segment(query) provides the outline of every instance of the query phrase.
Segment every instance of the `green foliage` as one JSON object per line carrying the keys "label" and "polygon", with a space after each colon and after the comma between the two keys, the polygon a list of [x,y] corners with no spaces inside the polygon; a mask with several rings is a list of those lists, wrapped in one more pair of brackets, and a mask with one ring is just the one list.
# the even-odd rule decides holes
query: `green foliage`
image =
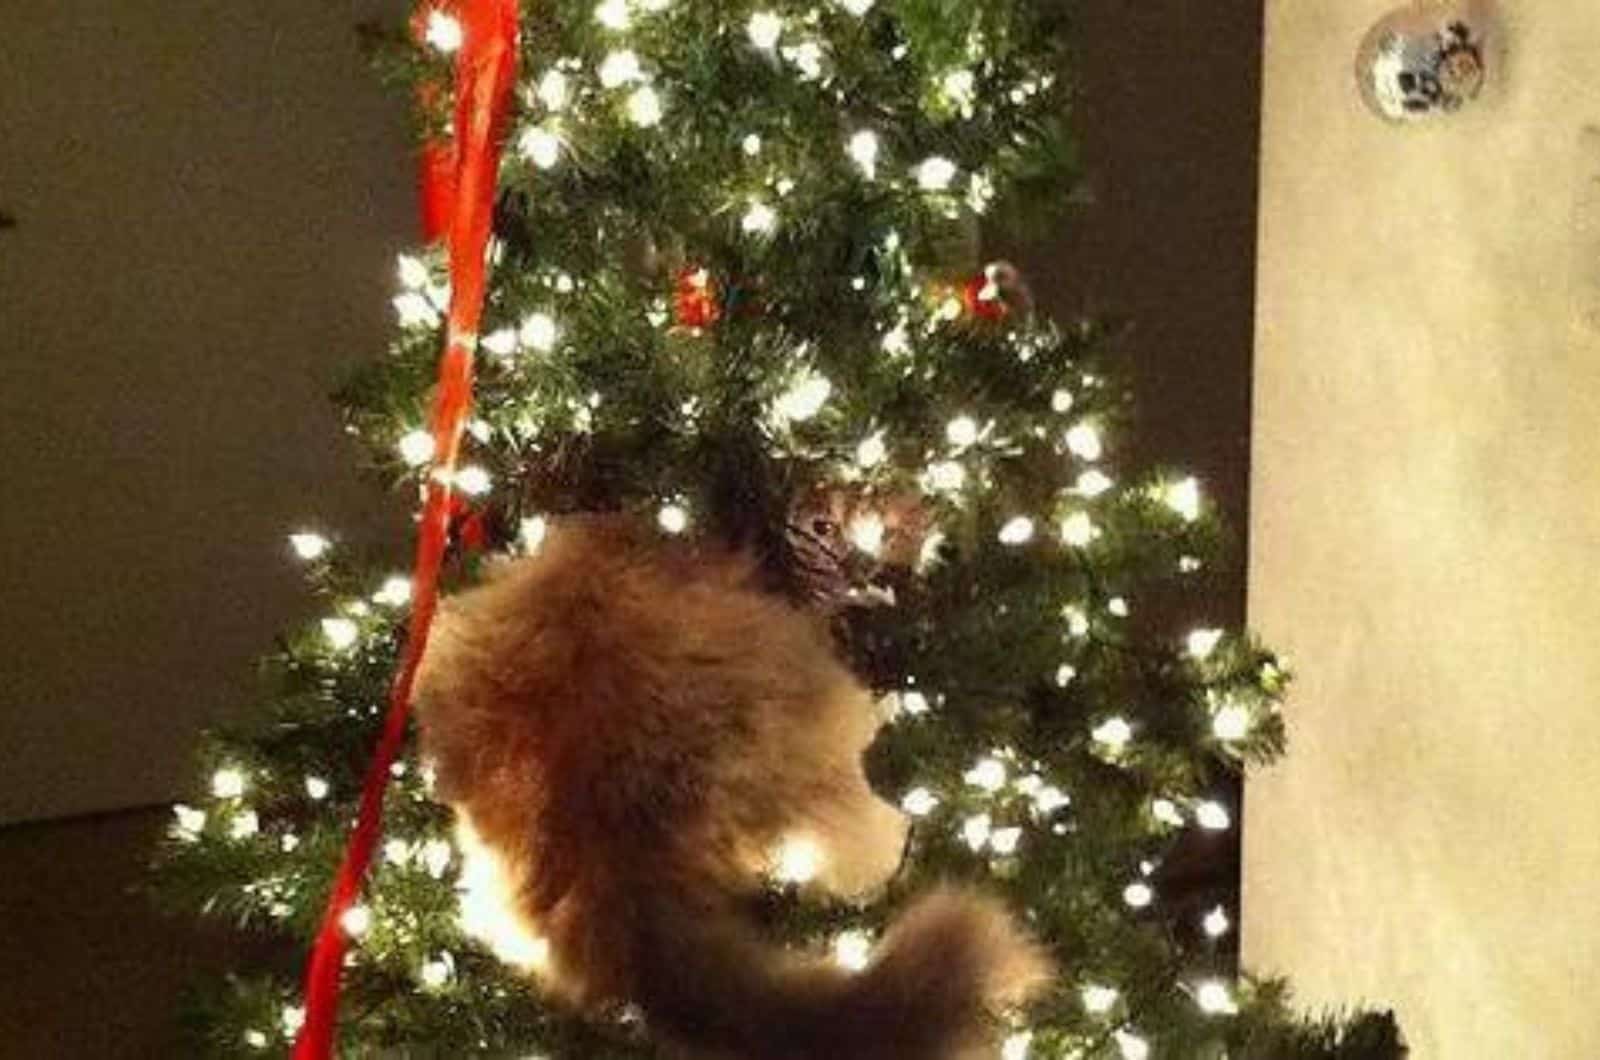
{"label": "green foliage", "polygon": [[[1201,983],[1233,980],[1228,952],[1160,892],[1162,862],[1197,817],[1225,826],[1228,808],[1208,802],[1239,767],[1280,752],[1282,673],[1270,652],[1240,633],[1186,639],[1133,613],[1158,596],[1202,602],[1220,538],[1192,481],[1120,465],[1111,445],[1127,411],[1109,334],[1095,323],[1052,324],[963,254],[990,208],[1027,217],[1041,188],[1062,200],[1073,178],[1062,48],[1066,5],[1041,1],[880,0],[859,17],[838,3],[769,5],[784,21],[772,49],[751,40],[752,3],[684,0],[632,5],[626,31],[602,26],[591,0],[526,5],[512,154],[502,172],[478,398],[467,458],[493,485],[472,503],[493,551],[523,548],[538,518],[574,510],[683,508],[691,529],[775,552],[796,499],[819,485],[873,502],[911,495],[934,531],[915,566],[892,574],[893,604],[847,609],[839,638],[891,718],[868,763],[878,792],[918,813],[906,868],[882,900],[861,908],[774,886],[764,907],[773,931],[796,945],[826,949],[840,931],[877,929],[906,894],[935,879],[966,879],[1010,897],[1066,970],[1052,992],[1015,1022],[1032,1033],[1029,1057],[1117,1058],[1147,1040],[1156,1057],[1397,1057],[1381,1019],[1299,1026],[1286,1016],[1280,987],[1234,984],[1218,1013],[1196,1004]],[[310,938],[358,798],[405,620],[404,596],[338,547],[307,565],[330,617],[288,636],[264,665],[267,697],[245,723],[212,735],[202,758],[205,791],[179,813],[159,871],[173,901],[277,938]],[[388,794],[386,846],[365,891],[369,922],[347,967],[342,1056],[638,1057],[655,1055],[633,1014],[588,1023],[562,1013],[464,931],[456,912],[462,858],[412,756]],[[426,255],[406,265],[395,346],[347,385],[340,399],[378,477],[406,489],[419,483],[398,442],[422,424],[440,341],[441,262]],[[226,1057],[282,1048],[295,1027],[296,970],[271,968],[221,986],[197,1021],[196,1053]],[[437,77],[441,59],[377,33],[389,71]],[[459,552],[454,578],[473,576]]]}

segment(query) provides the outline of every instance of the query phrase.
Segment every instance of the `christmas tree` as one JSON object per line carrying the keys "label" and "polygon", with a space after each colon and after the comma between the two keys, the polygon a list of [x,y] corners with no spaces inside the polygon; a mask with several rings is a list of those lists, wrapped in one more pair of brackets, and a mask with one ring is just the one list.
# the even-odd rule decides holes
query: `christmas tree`
{"label": "christmas tree", "polygon": [[[1283,986],[1236,975],[1230,903],[1169,889],[1164,863],[1189,832],[1232,828],[1229,778],[1282,750],[1277,702],[1287,679],[1271,653],[1241,633],[1143,621],[1145,602],[1205,595],[1219,559],[1219,536],[1195,479],[1119,464],[1114,441],[1128,414],[1107,328],[1043,319],[1015,269],[975,258],[980,220],[1032,217],[1073,180],[1064,6],[1040,0],[821,0],[808,4],[690,0],[557,0],[523,9],[517,86],[497,190],[475,405],[454,494],[447,578],[461,587],[504,556],[536,551],[552,521],[572,512],[631,511],[665,536],[730,541],[763,559],[788,595],[831,617],[840,651],[879,698],[885,724],[867,759],[875,790],[914,821],[905,866],[883,897],[861,904],[820,899],[804,887],[815,851],[777,851],[762,914],[773,937],[860,968],[899,900],[932,882],[961,881],[1005,897],[1062,970],[1041,1001],[1002,1016],[1004,1058],[1397,1057],[1400,1049],[1386,1017],[1301,1025],[1287,1018]],[[208,736],[197,795],[178,808],[159,874],[172,899],[285,943],[207,995],[195,1046],[214,1056],[283,1053],[304,1021],[298,973],[347,837],[403,637],[412,587],[405,576],[307,528],[290,539],[327,613],[284,639],[265,664],[268,696],[246,720]],[[344,1055],[594,1058],[658,1056],[644,1012],[584,1019],[540,998],[532,953],[487,921],[447,810],[432,798],[429,764],[410,752],[393,767],[380,856],[342,926],[351,941],[339,1042]],[[426,248],[399,261],[396,343],[341,393],[350,428],[369,448],[375,473],[409,490],[425,485],[436,453],[426,422],[449,294],[443,254]],[[390,41],[391,65],[419,86],[426,135],[449,135],[451,66],[464,29],[442,6]]]}

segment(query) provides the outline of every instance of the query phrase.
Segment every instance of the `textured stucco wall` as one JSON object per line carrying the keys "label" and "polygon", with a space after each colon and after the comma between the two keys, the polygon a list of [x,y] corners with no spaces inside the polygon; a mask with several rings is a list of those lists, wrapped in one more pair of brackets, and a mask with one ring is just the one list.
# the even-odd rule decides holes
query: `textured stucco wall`
{"label": "textured stucco wall", "polygon": [[1360,109],[1349,72],[1354,49],[1383,0],[1268,0],[1256,356],[1250,607],[1253,624],[1291,656],[1300,677],[1290,704],[1291,756],[1247,788],[1244,956],[1256,967],[1291,973],[1310,1004],[1370,999],[1395,1005],[1421,1060],[1587,1060],[1600,1054],[1593,970],[1600,965],[1600,635],[1600,338],[1594,309],[1600,305],[1600,149],[1581,130],[1600,121],[1600,6],[1589,0],[1504,0],[1508,59],[1499,95],[1435,128],[1392,129]]}

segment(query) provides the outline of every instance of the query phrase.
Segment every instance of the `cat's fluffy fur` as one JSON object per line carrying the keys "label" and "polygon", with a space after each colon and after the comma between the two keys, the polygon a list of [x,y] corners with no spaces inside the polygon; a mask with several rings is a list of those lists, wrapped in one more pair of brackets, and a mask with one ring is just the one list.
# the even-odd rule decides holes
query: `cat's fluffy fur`
{"label": "cat's fluffy fur", "polygon": [[819,621],[756,586],[753,565],[737,555],[673,546],[621,519],[590,517],[558,523],[539,552],[447,602],[428,649],[418,697],[424,752],[437,769],[437,790],[502,862],[518,920],[549,943],[548,989],[584,1009],[630,1000],[643,1008],[652,1030],[692,1056],[774,1060],[936,1060],[992,1054],[995,1009],[1027,998],[1045,977],[1047,963],[994,902],[966,892],[939,890],[910,904],[879,943],[871,966],[852,975],[825,958],[800,958],[762,936],[749,912],[775,848],[790,836],[810,837],[824,852],[817,883],[847,895],[868,892],[896,870],[906,833],[903,816],[870,792],[860,760],[876,726],[871,698],[836,657]]}

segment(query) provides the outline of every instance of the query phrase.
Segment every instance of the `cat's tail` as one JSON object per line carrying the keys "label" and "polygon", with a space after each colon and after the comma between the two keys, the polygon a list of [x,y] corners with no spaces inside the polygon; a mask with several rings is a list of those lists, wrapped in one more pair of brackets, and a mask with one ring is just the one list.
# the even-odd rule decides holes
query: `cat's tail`
{"label": "cat's tail", "polygon": [[852,973],[831,960],[804,960],[758,939],[744,918],[677,908],[651,921],[637,996],[653,1029],[698,1054],[754,1060],[946,1060],[997,1056],[1003,1011],[1034,996],[1050,976],[1050,965],[1042,950],[1025,938],[997,902],[963,891],[939,890],[920,897],[894,921],[865,967]]}

